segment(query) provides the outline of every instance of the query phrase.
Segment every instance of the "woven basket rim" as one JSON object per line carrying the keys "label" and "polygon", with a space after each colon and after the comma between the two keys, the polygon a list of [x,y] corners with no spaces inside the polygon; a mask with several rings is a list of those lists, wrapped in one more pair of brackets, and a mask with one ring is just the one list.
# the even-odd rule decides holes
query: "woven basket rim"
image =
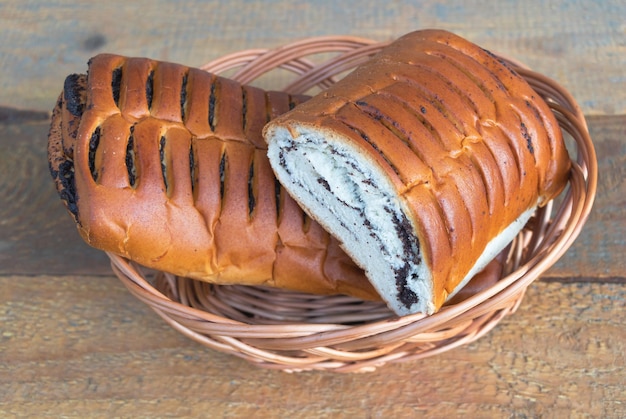
{"label": "woven basket rim", "polygon": [[[114,272],[134,296],[149,306],[170,325],[184,335],[208,347],[238,356],[260,366],[291,371],[317,369],[343,372],[370,371],[389,362],[406,361],[431,356],[475,340],[489,331],[504,317],[517,309],[527,287],[563,255],[578,236],[592,208],[597,188],[597,159],[582,110],[569,92],[555,81],[532,70],[515,60],[496,54],[506,61],[545,99],[555,115],[563,132],[569,135],[576,151],[568,187],[560,197],[535,213],[535,230],[524,230],[513,242],[507,258],[508,271],[496,284],[456,304],[445,307],[431,316],[420,314],[398,317],[376,312],[376,307],[349,297],[319,297],[279,290],[269,293],[261,287],[218,286],[162,273],[150,273],[144,268],[115,254],[108,253]],[[351,69],[368,59],[389,43],[351,36],[323,36],[303,39],[271,49],[249,49],[224,56],[203,65],[202,69],[218,74],[235,70],[230,78],[241,83],[250,83],[278,67],[296,73],[296,78],[281,89],[290,93],[302,93],[313,88],[323,89],[336,82],[338,75]],[[238,310],[215,298],[217,294],[236,307],[242,301],[269,299],[271,305],[305,301],[313,307],[336,307],[347,312],[342,318],[359,320],[359,312],[373,310],[369,320],[359,322],[280,322],[281,312],[261,325],[233,318],[217,311],[205,310],[203,304],[212,304],[229,313]],[[320,63],[308,58],[319,53],[336,54]],[[189,299],[203,299],[202,303],[194,303]]]}

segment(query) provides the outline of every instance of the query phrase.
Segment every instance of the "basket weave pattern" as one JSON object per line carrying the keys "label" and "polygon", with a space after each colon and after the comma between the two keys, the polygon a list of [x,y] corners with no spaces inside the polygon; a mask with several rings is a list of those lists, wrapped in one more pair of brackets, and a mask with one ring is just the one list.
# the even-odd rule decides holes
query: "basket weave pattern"
{"label": "basket weave pattern", "polygon": [[[148,270],[114,254],[109,254],[114,272],[134,295],[149,306],[176,330],[207,347],[239,356],[259,366],[294,371],[317,369],[344,372],[366,372],[390,362],[407,361],[431,356],[478,339],[519,306],[527,287],[561,257],[577,237],[592,207],[597,185],[597,165],[595,153],[582,112],[569,93],[553,81],[511,60],[507,60],[548,103],[556,116],[570,147],[573,163],[568,187],[559,197],[537,212],[508,248],[502,278],[494,285],[456,304],[445,306],[433,316],[418,314],[398,318],[380,302],[368,302],[345,296],[319,296],[260,287],[216,285]],[[323,89],[335,82],[341,75],[369,58],[387,44],[354,37],[318,37],[296,42],[272,50],[256,49],[232,54],[206,64],[202,68],[216,74],[235,72],[227,77],[248,84],[279,67],[297,75],[282,90],[292,93],[304,93],[314,88]],[[321,56],[325,58],[320,62],[314,61]]]}

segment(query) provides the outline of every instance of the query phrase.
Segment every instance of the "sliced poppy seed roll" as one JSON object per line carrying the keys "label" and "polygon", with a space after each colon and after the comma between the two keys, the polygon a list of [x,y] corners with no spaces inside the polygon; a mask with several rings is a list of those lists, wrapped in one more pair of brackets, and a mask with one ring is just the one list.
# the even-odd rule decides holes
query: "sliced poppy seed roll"
{"label": "sliced poppy seed roll", "polygon": [[536,209],[560,193],[568,179],[570,162],[557,121],[546,103],[513,68],[501,59],[467,40],[445,31],[429,30],[410,33],[398,39],[330,88],[270,122],[264,130],[271,165],[280,182],[307,212],[342,243],[342,247],[364,271],[381,296],[397,314],[434,313],[512,240],[523,227]]}

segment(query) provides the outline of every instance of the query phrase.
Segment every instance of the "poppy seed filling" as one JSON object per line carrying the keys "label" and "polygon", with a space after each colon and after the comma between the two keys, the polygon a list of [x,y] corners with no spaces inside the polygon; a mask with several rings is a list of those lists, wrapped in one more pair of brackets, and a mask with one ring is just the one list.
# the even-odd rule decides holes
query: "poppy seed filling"
{"label": "poppy seed filling", "polygon": [[394,278],[393,292],[404,310],[410,310],[416,304],[420,304],[417,289],[428,288],[421,259],[419,242],[400,202],[391,192],[388,182],[359,163],[349,151],[319,135],[302,133],[299,137],[282,136],[277,151],[270,147],[270,158],[278,162],[292,188],[298,191],[298,197],[305,197],[302,203],[305,209],[315,208],[318,221],[330,231],[334,231],[341,243],[357,242],[361,251],[352,252],[351,256],[359,266],[365,269],[370,278],[380,278],[380,282],[391,282],[386,278]]}

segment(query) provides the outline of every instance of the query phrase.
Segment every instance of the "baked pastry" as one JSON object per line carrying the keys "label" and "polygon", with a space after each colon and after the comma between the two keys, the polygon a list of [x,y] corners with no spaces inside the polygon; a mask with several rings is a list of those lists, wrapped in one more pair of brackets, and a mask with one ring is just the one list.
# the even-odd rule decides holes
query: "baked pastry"
{"label": "baked pastry", "polygon": [[88,74],[69,75],[52,117],[48,148],[50,170],[60,195],[77,224],[80,235],[93,247],[120,255],[148,267],[179,275],[221,284],[265,285],[318,294],[347,294],[366,299],[380,299],[360,268],[340,249],[336,240],[307,216],[277,182],[269,164],[261,131],[266,122],[301,102],[305,97],[265,91],[236,83],[201,70],[171,63],[104,54],[89,61]]}
{"label": "baked pastry", "polygon": [[526,223],[536,209],[560,193],[567,181],[570,162],[557,121],[548,106],[514,69],[503,60],[467,40],[446,31],[428,30],[410,33],[398,39],[336,84],[267,124],[264,130],[271,165],[280,182],[307,212],[342,243],[342,247],[364,271],[388,306],[399,315],[435,312],[508,244]]}

